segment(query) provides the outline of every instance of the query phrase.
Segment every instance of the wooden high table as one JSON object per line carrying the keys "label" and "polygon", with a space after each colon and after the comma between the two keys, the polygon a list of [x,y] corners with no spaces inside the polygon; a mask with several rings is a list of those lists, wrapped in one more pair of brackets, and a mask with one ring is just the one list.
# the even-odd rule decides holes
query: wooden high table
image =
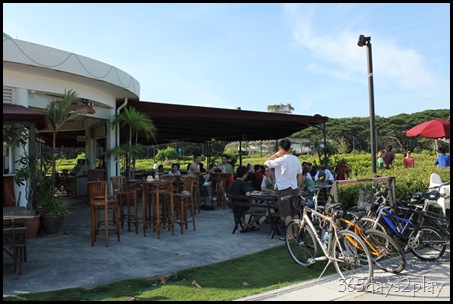
{"label": "wooden high table", "polygon": [[[142,193],[142,219],[144,236],[146,236],[146,228],[152,228],[157,231],[158,239],[160,239],[162,224],[167,225],[172,231],[172,235],[174,235],[174,222],[173,199],[173,180],[155,180],[151,181],[143,180],[134,181],[135,184],[134,189],[135,212],[138,212],[137,203],[137,190],[141,189]],[[169,196],[170,200],[168,206],[164,201],[160,201],[161,195]],[[138,218],[136,215],[135,220],[136,232],[138,229]],[[162,222],[161,219],[161,205],[162,207]]]}

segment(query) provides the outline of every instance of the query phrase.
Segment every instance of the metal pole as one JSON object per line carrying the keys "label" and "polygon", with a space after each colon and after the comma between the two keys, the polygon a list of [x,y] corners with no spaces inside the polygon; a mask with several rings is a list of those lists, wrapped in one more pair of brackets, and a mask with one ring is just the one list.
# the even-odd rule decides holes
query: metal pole
{"label": "metal pole", "polygon": [[369,101],[370,123],[370,132],[371,148],[371,152],[372,172],[376,174],[376,153],[377,155],[376,146],[377,141],[376,138],[375,118],[374,99],[373,76],[372,59],[372,48],[371,43],[369,40],[366,45],[367,47],[368,74],[369,94]]}

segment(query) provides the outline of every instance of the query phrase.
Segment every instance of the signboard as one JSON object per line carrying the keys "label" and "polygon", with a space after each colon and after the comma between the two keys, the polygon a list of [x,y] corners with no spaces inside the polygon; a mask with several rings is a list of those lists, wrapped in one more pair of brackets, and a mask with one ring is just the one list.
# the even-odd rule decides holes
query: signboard
{"label": "signboard", "polygon": [[85,142],[86,140],[86,136],[77,136],[77,141],[80,142]]}

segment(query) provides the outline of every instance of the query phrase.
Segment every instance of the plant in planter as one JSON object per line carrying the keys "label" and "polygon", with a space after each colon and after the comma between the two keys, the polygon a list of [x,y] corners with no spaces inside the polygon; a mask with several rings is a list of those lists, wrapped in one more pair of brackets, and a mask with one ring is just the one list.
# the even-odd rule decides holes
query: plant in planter
{"label": "plant in planter", "polygon": [[41,213],[41,222],[42,230],[44,234],[56,234],[60,233],[65,215],[69,213],[69,209],[68,205],[62,198],[55,196],[49,188],[50,182],[48,182],[40,186],[38,197],[38,206],[37,206]]}
{"label": "plant in planter", "polygon": [[[30,156],[25,149],[28,138],[24,137],[24,140],[17,143],[23,145],[24,152],[19,161],[20,165],[20,169],[15,171],[15,183],[27,186],[27,201],[31,208],[36,207],[40,209],[41,219],[41,223],[44,233],[56,234],[60,232],[64,216],[70,211],[66,202],[55,195],[56,155],[56,136],[66,122],[76,116],[86,113],[76,101],[77,94],[74,90],[69,90],[59,99],[51,101],[46,107],[45,112],[49,128],[53,135],[52,147],[52,151],[50,155]],[[49,221],[54,223],[54,227],[47,227]],[[51,175],[51,179],[46,176],[50,169]],[[29,133],[23,132],[27,135]]]}

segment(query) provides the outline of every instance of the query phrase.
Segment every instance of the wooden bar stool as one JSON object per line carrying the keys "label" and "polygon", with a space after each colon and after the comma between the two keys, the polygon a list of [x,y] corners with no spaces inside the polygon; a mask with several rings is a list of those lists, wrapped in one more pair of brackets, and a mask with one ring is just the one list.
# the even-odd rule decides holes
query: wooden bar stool
{"label": "wooden bar stool", "polygon": [[[111,176],[110,179],[112,183],[113,192],[117,197],[119,202],[120,214],[121,228],[124,228],[124,222],[127,216],[128,231],[132,230],[131,229],[131,219],[136,215],[131,213],[131,205],[133,204],[134,194],[134,188],[130,186],[130,182],[126,182],[125,176],[120,175],[118,176]],[[128,207],[126,213],[124,211],[124,206]]]}
{"label": "wooden bar stool", "polygon": [[[90,203],[91,219],[91,246],[93,246],[96,241],[96,237],[99,233],[100,228],[104,225],[105,233],[105,246],[109,247],[109,231],[114,230],[117,235],[117,241],[120,242],[120,213],[117,195],[108,195],[109,181],[104,181],[96,180],[94,181],[89,181],[88,184]],[[110,212],[112,216],[112,225],[110,225],[109,216]]]}
{"label": "wooden bar stool", "polygon": [[[181,234],[184,234],[184,229],[188,229],[188,222],[193,222],[193,229],[195,232],[195,203],[194,194],[197,190],[194,185],[196,177],[192,176],[185,176],[183,180],[183,192],[179,192],[174,194],[175,200],[175,209],[177,214],[175,222],[179,224],[181,228]],[[188,217],[188,213],[190,213],[190,218]]]}

